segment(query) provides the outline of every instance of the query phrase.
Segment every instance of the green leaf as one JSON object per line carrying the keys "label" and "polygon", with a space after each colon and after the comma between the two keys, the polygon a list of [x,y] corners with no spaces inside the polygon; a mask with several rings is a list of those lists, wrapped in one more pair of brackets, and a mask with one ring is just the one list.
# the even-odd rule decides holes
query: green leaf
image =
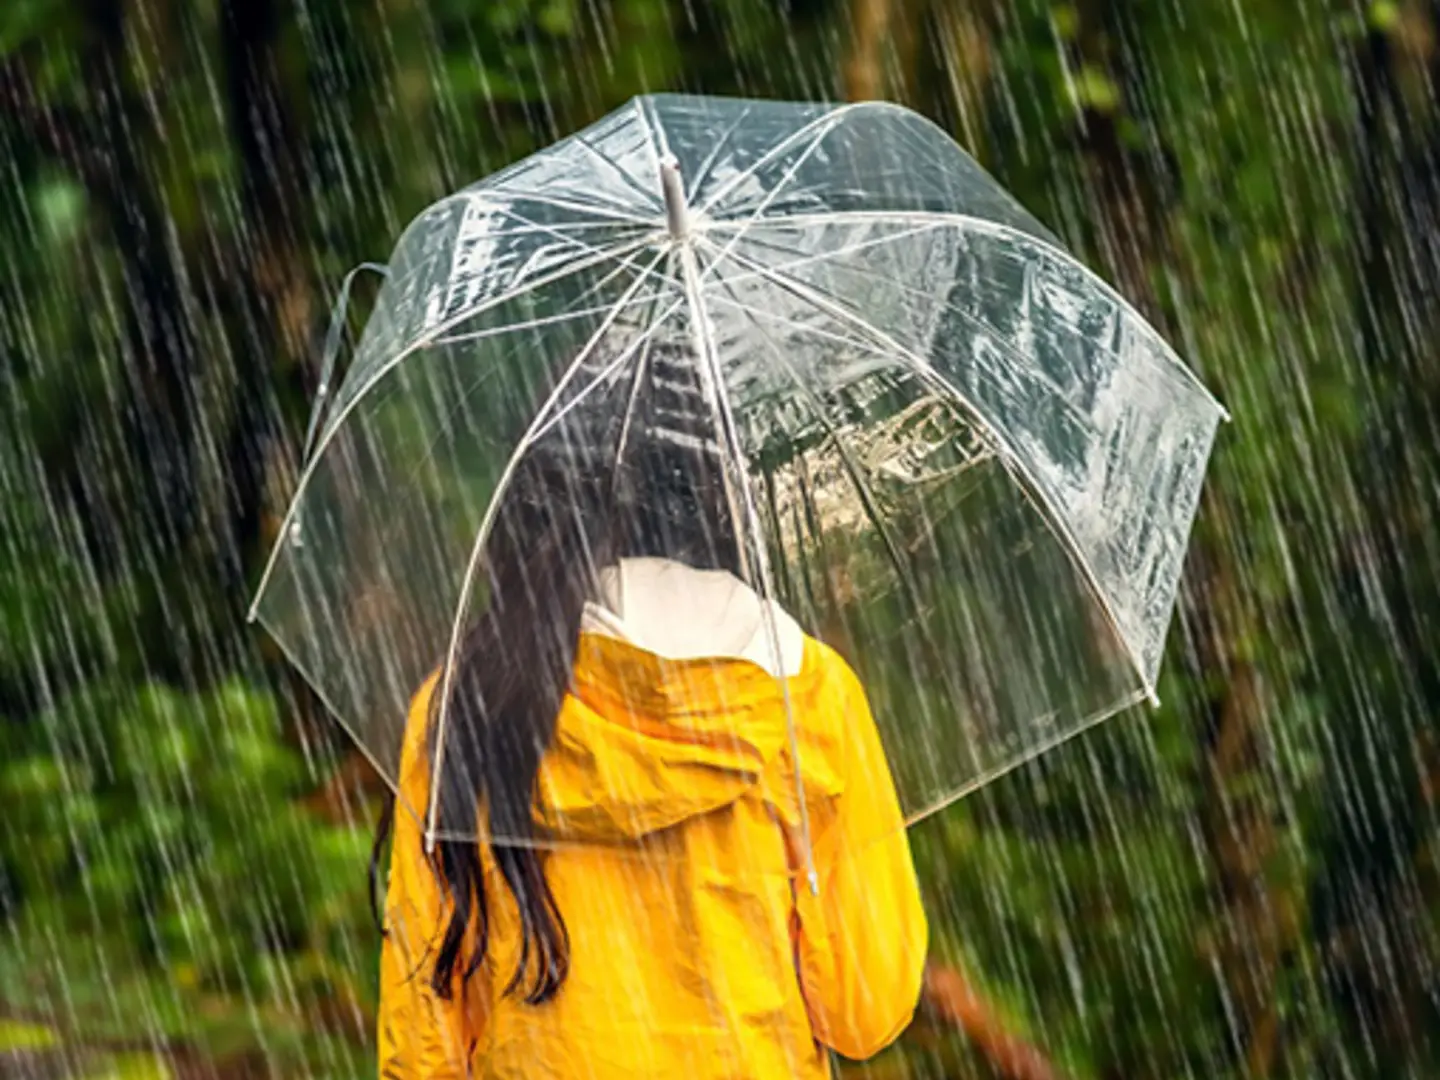
{"label": "green leaf", "polygon": [[34,196],[37,216],[46,235],[59,244],[75,239],[83,231],[87,207],[87,198],[85,188],[67,178],[57,176],[42,183]]}
{"label": "green leaf", "polygon": [[59,1040],[54,1030],[44,1025],[0,1018],[0,1054],[16,1051],[45,1049],[59,1045]]}
{"label": "green leaf", "polygon": [[106,1059],[94,1069],[80,1074],[80,1080],[171,1080],[173,1074],[167,1064],[157,1056],[141,1053],[115,1055]]}
{"label": "green leaf", "polygon": [[7,0],[0,15],[0,56],[12,53],[39,37],[41,33],[61,17],[65,6],[55,0]]}
{"label": "green leaf", "polygon": [[1119,87],[1107,72],[1094,65],[1086,64],[1073,75],[1070,85],[1073,99],[1077,107],[1089,108],[1102,113],[1112,113],[1118,109],[1121,99]]}
{"label": "green leaf", "polygon": [[567,37],[573,32],[575,23],[575,8],[571,0],[552,0],[541,8],[536,18],[537,25],[541,31],[553,37]]}
{"label": "green leaf", "polygon": [[1078,34],[1080,26],[1080,18],[1077,8],[1072,4],[1066,4],[1054,5],[1050,10],[1050,16],[1053,32],[1058,39],[1064,42],[1074,41]]}
{"label": "green leaf", "polygon": [[1366,20],[1369,27],[1373,30],[1388,34],[1399,26],[1402,17],[1400,4],[1392,0],[1377,0],[1369,6]]}

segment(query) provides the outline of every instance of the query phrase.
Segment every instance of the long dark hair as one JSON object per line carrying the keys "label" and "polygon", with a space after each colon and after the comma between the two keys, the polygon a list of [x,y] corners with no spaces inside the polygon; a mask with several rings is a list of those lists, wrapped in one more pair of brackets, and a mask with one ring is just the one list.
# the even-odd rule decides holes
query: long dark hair
{"label": "long dark hair", "polygon": [[[597,596],[599,571],[625,557],[662,556],[700,567],[738,571],[739,550],[723,456],[692,362],[654,354],[641,366],[640,383],[627,388],[631,421],[619,426],[575,423],[559,427],[521,458],[498,510],[483,556],[485,595],[471,601],[481,612],[464,634],[455,661],[446,709],[444,766],[439,784],[434,868],[451,902],[451,915],[436,952],[431,984],[440,997],[449,998],[457,969],[467,981],[485,959],[489,922],[480,851],[473,837],[482,811],[488,818],[491,857],[518,905],[522,934],[519,960],[504,993],[523,992],[525,1002],[539,1005],[555,995],[569,971],[569,935],[544,872],[544,842],[534,820],[535,785],[564,697],[570,688],[583,606]],[[391,820],[389,806],[377,832],[371,878]],[[436,751],[438,693],[432,703],[431,754]],[[467,958],[462,955],[472,925],[476,941]]]}

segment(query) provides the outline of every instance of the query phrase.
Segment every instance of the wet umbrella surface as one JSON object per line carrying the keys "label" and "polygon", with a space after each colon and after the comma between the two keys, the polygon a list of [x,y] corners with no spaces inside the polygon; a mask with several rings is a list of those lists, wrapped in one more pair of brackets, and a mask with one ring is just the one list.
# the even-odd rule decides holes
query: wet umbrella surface
{"label": "wet umbrella surface", "polygon": [[[743,580],[849,656],[869,689],[906,816],[911,821],[1118,710],[1152,697],[1192,516],[1221,408],[1152,329],[928,120],[890,104],[833,107],[677,96],[642,97],[582,132],[430,207],[404,233],[348,374],[333,394],[254,610],[393,785],[408,700],[428,672],[456,653],[465,627],[485,601],[483,552],[509,484],[531,455],[568,453],[578,470],[619,477],[656,435],[655,388],[687,383],[696,389],[687,435],[713,447],[721,465]],[[434,773],[447,768],[446,716],[440,711]],[[434,807],[408,807],[434,835]]]}

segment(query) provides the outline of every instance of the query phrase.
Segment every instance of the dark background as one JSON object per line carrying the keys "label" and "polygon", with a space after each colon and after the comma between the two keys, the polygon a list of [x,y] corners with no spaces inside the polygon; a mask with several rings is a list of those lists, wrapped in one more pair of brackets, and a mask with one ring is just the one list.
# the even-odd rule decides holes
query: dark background
{"label": "dark background", "polygon": [[[1384,1077],[1440,1075],[1440,903],[1437,469],[1440,5],[1320,0],[568,0],[5,0],[0,6],[0,1077],[372,1076],[376,949],[364,877],[376,791],[372,778],[242,612],[290,489],[333,290],[353,262],[384,258],[407,220],[426,204],[650,89],[903,101],[935,118],[1161,328],[1237,417],[1221,431],[1155,714],[1120,717],[917,829],[939,957],[961,969],[1004,1027],[1078,1077]],[[974,1042],[922,1023],[871,1076],[990,1076]]]}

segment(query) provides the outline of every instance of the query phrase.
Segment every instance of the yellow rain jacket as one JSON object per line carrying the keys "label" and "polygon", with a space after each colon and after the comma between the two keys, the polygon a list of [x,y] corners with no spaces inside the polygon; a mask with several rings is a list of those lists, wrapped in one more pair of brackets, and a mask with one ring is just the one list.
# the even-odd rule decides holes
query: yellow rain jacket
{"label": "yellow rain jacket", "polygon": [[[896,1038],[914,1014],[927,946],[927,928],[895,790],[862,688],[839,654],[806,636],[800,672],[788,681],[820,887],[814,896],[804,878],[793,764],[779,682],[759,666],[740,660],[668,660],[612,637],[582,633],[571,692],[540,772],[536,817],[563,842],[546,856],[546,874],[571,937],[570,972],[555,999],[537,1007],[502,992],[515,969],[520,939],[515,901],[482,844],[491,929],[486,961],[446,1002],[429,991],[434,948],[444,930],[447,908],[423,853],[420,826],[411,812],[398,807],[387,899],[379,1037],[381,1078],[678,1078],[682,1080],[762,1080],[829,1076],[828,1047],[850,1058],[868,1058]],[[413,702],[401,766],[401,791],[410,808],[427,806],[426,727],[433,676]]]}

